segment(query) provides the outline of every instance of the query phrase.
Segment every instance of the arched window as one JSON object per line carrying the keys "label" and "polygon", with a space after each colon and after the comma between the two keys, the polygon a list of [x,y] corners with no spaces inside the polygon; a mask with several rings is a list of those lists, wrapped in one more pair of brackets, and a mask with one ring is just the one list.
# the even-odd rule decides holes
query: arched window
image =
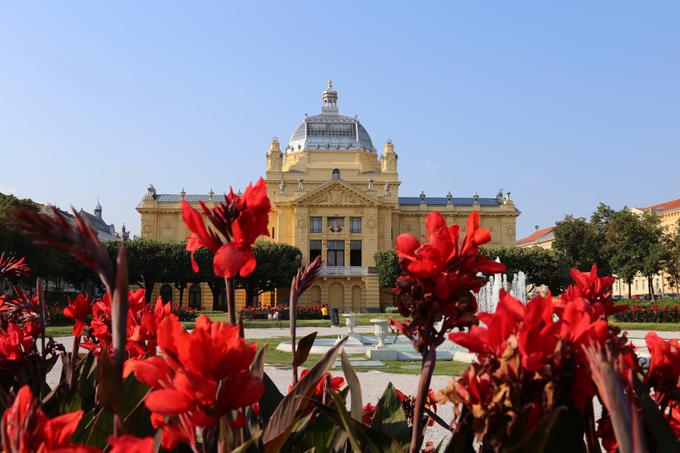
{"label": "arched window", "polygon": [[172,301],[173,293],[172,287],[168,284],[163,284],[160,289],[160,296],[164,304]]}
{"label": "arched window", "polygon": [[190,287],[189,292],[189,308],[200,309],[201,307],[201,289],[199,285],[195,284]]}

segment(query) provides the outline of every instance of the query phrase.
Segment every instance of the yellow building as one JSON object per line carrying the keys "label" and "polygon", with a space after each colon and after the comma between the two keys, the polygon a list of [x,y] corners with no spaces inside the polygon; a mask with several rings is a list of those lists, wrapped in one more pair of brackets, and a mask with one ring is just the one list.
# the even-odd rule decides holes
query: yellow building
{"label": "yellow building", "polygon": [[[277,139],[273,139],[266,154],[266,180],[273,207],[270,217],[271,239],[294,245],[302,251],[304,264],[317,255],[323,256],[324,264],[321,275],[304,297],[303,303],[326,304],[344,311],[377,311],[386,305],[391,305],[391,296],[379,290],[374,258],[375,251],[393,248],[395,236],[405,232],[421,237],[426,234],[424,217],[433,210],[441,211],[449,223],[458,223],[464,228],[467,217],[473,209],[480,212],[482,226],[491,229],[492,245],[515,246],[515,224],[519,213],[510,197],[501,193],[492,198],[452,196],[451,192],[444,196],[429,197],[422,193],[418,196],[399,196],[398,157],[393,143],[387,139],[381,153],[377,151],[367,131],[357,118],[340,115],[336,93],[330,81],[322,96],[322,112],[318,115],[305,117],[283,150]],[[196,205],[201,199],[210,207],[217,199],[212,190],[208,195],[160,194],[151,186],[137,208],[141,215],[141,236],[163,240],[185,240],[189,233],[182,223],[180,212],[180,198]],[[208,291],[201,291],[202,307],[209,308],[211,299]],[[279,302],[287,301],[282,290],[276,298]]]}
{"label": "yellow building", "polygon": [[553,226],[539,229],[537,225],[536,231],[530,235],[521,239],[517,240],[517,246],[521,248],[532,247],[539,247],[545,249],[552,249],[555,238],[553,231],[554,227]]}

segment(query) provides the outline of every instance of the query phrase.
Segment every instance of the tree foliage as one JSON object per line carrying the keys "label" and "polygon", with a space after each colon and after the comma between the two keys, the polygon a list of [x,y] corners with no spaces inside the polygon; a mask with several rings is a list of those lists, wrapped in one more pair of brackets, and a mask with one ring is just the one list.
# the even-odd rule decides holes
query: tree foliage
{"label": "tree foliage", "polygon": [[663,263],[663,269],[668,275],[671,285],[675,286],[676,292],[680,292],[680,219],[678,221],[671,231],[664,237],[663,241],[664,247],[667,252]]}
{"label": "tree foliage", "polygon": [[235,286],[245,290],[247,303],[251,304],[254,298],[263,293],[277,288],[288,287],[295,274],[301,265],[302,253],[297,247],[282,243],[276,243],[264,240],[256,242],[253,252],[257,263],[255,270],[245,278],[240,276],[235,279]]}
{"label": "tree foliage", "polygon": [[380,250],[376,252],[374,256],[379,278],[379,286],[382,288],[393,288],[396,284],[396,280],[401,273],[397,255],[395,251],[390,249],[391,250]]}
{"label": "tree foliage", "polygon": [[558,221],[553,231],[555,238],[553,248],[560,253],[570,266],[583,271],[588,270],[594,262],[606,273],[609,268],[609,263],[606,255],[604,252],[604,237],[599,223],[593,223],[584,218],[576,218],[568,214],[562,221]]}

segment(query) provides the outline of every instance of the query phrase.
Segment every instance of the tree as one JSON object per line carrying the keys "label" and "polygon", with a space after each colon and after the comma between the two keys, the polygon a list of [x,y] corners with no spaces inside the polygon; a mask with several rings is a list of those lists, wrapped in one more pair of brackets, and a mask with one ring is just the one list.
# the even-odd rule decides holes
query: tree
{"label": "tree", "polygon": [[397,278],[401,275],[401,271],[398,260],[398,256],[394,250],[388,249],[386,250],[380,250],[376,252],[374,256],[379,278],[379,286],[382,288],[395,288]]}
{"label": "tree", "polygon": [[647,278],[649,295],[651,299],[655,299],[655,294],[653,282],[653,278],[661,272],[666,255],[666,250],[663,244],[663,230],[658,215],[653,210],[648,210],[643,212],[640,217],[641,235],[638,239],[638,244],[642,249],[642,256],[640,262],[640,273]]}
{"label": "tree", "polygon": [[246,277],[236,277],[235,282],[235,287],[244,289],[246,294],[246,304],[250,306],[256,297],[265,292],[272,291],[276,289],[289,286],[293,277],[301,265],[302,253],[298,248],[287,244],[267,241],[257,241],[253,250],[257,265],[254,271]]}
{"label": "tree", "polygon": [[166,259],[164,267],[164,274],[161,281],[168,283],[172,283],[179,292],[178,308],[182,308],[184,292],[190,283],[198,281],[198,277],[191,267],[190,253],[186,249],[186,244],[178,242],[174,242],[165,244],[165,251]]}
{"label": "tree", "polygon": [[668,274],[671,286],[675,286],[676,294],[680,295],[680,221],[679,219],[674,228],[668,233],[663,236],[663,245],[666,251],[662,269]]}
{"label": "tree", "polygon": [[595,261],[598,265],[598,272],[603,275],[608,275],[612,273],[608,252],[606,246],[606,239],[607,233],[611,219],[616,215],[617,211],[601,202],[591,216],[590,222],[594,229],[595,236],[594,239],[596,246],[596,257]]}
{"label": "tree", "polygon": [[557,223],[553,231],[555,238],[553,249],[561,253],[571,267],[575,267],[585,272],[591,268],[593,263],[597,263],[598,267],[607,270],[609,269],[609,265],[604,253],[604,237],[600,235],[600,231],[598,227],[584,218],[576,218],[568,214],[563,220]]}
{"label": "tree", "polygon": [[[168,271],[169,253],[168,244],[160,241],[144,238],[140,238],[126,242],[128,262],[128,277],[130,282],[139,286],[145,289],[145,298],[147,303],[151,302],[152,293],[156,283],[164,281],[164,277],[168,275]],[[113,259],[117,255],[120,244],[118,241],[107,241],[105,246],[109,254]]]}
{"label": "tree", "polygon": [[212,310],[217,311],[227,311],[226,298],[219,298],[225,292],[225,282],[223,278],[216,276],[213,270],[213,254],[209,249],[204,247],[196,251],[194,256],[200,270],[195,275],[196,281],[205,282],[211,291],[212,295]]}
{"label": "tree", "polygon": [[629,210],[625,209],[616,213],[610,220],[606,235],[606,246],[610,261],[613,273],[619,278],[624,280],[628,285],[629,299],[631,296],[631,285],[634,278],[641,269],[641,262],[643,258],[644,251],[640,244],[640,239],[644,234],[642,230],[642,224],[639,216]]}

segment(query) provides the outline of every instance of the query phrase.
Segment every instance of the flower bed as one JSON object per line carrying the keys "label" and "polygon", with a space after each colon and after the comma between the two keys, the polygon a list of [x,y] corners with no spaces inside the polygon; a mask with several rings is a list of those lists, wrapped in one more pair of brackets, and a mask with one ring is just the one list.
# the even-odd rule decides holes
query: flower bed
{"label": "flower bed", "polygon": [[[275,305],[277,306],[265,307],[247,307],[241,310],[244,320],[264,320],[269,319],[269,315],[273,315],[278,311],[280,320],[290,320],[290,311],[288,305]],[[299,306],[297,310],[297,319],[302,320],[307,320],[322,319],[321,306],[317,305],[311,306]]]}
{"label": "flower bed", "polygon": [[628,310],[617,314],[615,317],[616,320],[622,322],[643,322],[666,323],[675,323],[680,322],[680,305],[671,306],[667,305],[663,306],[653,305],[649,306],[631,305]]}

